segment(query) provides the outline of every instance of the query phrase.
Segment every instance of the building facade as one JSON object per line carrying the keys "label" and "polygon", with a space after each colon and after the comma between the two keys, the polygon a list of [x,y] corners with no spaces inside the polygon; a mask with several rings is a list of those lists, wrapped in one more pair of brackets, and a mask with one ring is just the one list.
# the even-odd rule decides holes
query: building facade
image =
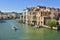
{"label": "building facade", "polygon": [[0,12],[0,19],[15,19],[16,18],[16,14],[18,13],[15,12]]}
{"label": "building facade", "polygon": [[[49,18],[50,16],[50,19],[53,19],[57,17],[60,13],[60,9],[56,8],[52,8],[43,6],[35,6],[37,7],[33,7],[25,9],[24,9],[22,13],[23,17],[23,22],[27,23],[27,24],[40,25],[44,25],[45,21],[45,18]],[[21,17],[20,16],[20,18],[21,18]]]}

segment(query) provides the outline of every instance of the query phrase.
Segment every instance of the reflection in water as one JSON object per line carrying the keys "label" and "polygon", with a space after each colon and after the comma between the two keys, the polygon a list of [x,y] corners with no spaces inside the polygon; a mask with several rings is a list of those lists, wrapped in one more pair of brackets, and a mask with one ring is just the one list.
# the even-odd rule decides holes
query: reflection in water
{"label": "reflection in water", "polygon": [[5,23],[7,21],[3,20],[0,20],[0,23]]}
{"label": "reflection in water", "polygon": [[[41,40],[51,40],[49,39],[54,40],[52,39],[57,40],[59,38],[55,36],[57,36],[56,33],[57,35],[57,31],[48,29],[43,28],[39,28],[39,29],[31,27],[27,25],[23,25],[25,26],[24,31],[24,32],[26,36],[26,38],[28,38],[32,40],[35,39],[33,40],[38,40],[36,39]],[[56,37],[57,39],[55,39]]]}
{"label": "reflection in water", "polygon": [[[38,28],[38,29],[30,26],[26,24],[21,24],[20,22],[20,24],[15,20],[6,20],[8,21],[4,20],[7,22],[3,23],[0,23],[0,40],[59,40],[60,38],[60,31],[57,31],[44,28]],[[18,30],[16,31],[12,31],[11,27],[13,26],[11,24],[14,24],[17,28],[18,26]],[[13,23],[11,23],[11,22],[12,22]]]}

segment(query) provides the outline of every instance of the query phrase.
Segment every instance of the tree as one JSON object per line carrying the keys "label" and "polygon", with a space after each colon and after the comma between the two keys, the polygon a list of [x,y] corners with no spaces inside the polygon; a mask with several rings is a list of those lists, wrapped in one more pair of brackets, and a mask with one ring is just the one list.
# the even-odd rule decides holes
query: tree
{"label": "tree", "polygon": [[47,20],[46,25],[51,27],[52,30],[52,27],[56,27],[57,25],[57,20],[53,20],[55,19],[51,20]]}

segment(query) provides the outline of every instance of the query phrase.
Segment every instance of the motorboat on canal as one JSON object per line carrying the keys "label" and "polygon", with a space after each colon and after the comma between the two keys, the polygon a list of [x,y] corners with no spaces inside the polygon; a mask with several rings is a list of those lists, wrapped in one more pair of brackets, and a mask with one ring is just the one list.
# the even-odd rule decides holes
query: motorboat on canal
{"label": "motorboat on canal", "polygon": [[13,26],[12,29],[16,31],[17,29],[17,27]]}

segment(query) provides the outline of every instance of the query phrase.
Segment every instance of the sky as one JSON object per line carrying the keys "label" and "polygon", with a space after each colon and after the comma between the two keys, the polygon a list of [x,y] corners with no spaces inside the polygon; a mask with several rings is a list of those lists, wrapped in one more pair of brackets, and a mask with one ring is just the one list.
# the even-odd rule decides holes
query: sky
{"label": "sky", "polygon": [[51,7],[60,8],[60,0],[0,0],[0,11],[5,12],[20,12],[24,9],[28,7],[33,7],[39,5],[46,6],[47,7]]}

